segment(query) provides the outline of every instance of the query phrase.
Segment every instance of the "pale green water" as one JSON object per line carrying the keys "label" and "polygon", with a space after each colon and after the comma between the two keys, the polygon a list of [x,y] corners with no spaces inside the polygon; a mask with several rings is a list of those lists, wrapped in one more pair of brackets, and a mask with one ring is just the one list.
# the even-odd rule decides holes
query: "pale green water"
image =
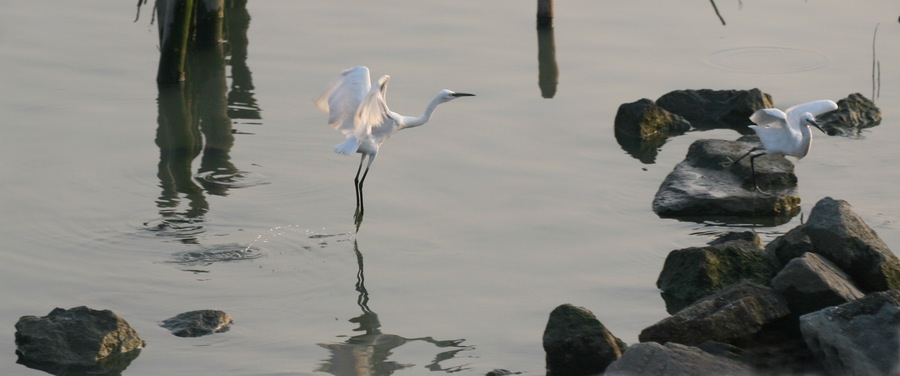
{"label": "pale green water", "polygon": [[[236,132],[226,153],[202,152],[174,175],[160,174],[159,115],[173,110],[156,102],[157,32],[148,7],[134,24],[134,2],[12,2],[0,14],[0,112],[4,120],[0,137],[0,237],[5,238],[0,266],[0,374],[44,375],[15,363],[13,325],[21,315],[46,315],[52,308],[82,305],[116,311],[137,329],[148,345],[124,375],[259,375],[346,374],[343,370],[369,366],[374,374],[416,375],[439,371],[478,375],[499,367],[534,375],[544,373],[541,337],[549,312],[558,304],[571,303],[591,309],[616,335],[633,344],[640,330],[667,315],[654,283],[669,250],[703,244],[728,227],[658,218],[649,208],[654,192],[694,139],[738,137],[732,130],[692,133],[668,141],[652,165],[633,159],[614,140],[612,125],[618,105],[645,97],[654,99],[676,88],[759,89],[772,94],[778,106],[872,91],[872,31],[879,22],[877,50],[883,87],[877,100],[885,121],[855,138],[815,136],[813,152],[796,166],[805,213],[824,195],[847,200],[895,251],[900,248],[898,142],[900,27],[896,2],[718,2],[724,27],[709,3],[679,4],[580,1],[558,2],[554,33],[560,84],[553,99],[540,98],[534,7],[530,1],[432,2],[399,1],[251,2],[246,69],[228,68],[229,86],[237,80],[246,92],[231,102],[250,103],[244,112],[231,111]],[[392,74],[389,100],[393,111],[414,115],[441,87],[478,94],[440,106],[429,125],[401,133],[385,145],[366,183],[366,221],[354,238],[352,179],[359,161],[330,152],[341,139],[310,102],[336,73],[351,65],[368,65],[375,75]],[[226,310],[236,318],[231,332],[195,339],[175,338],[156,323],[183,311],[203,308]],[[364,260],[366,302],[359,299],[355,245]],[[783,226],[756,229],[766,241],[800,223],[798,218]],[[228,145],[228,121],[208,133]]]}

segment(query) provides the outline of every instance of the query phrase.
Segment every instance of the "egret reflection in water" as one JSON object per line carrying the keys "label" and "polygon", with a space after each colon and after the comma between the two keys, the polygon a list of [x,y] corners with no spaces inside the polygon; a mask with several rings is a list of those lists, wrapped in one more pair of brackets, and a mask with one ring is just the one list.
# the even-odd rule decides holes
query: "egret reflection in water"
{"label": "egret reflection in water", "polygon": [[437,340],[431,337],[407,338],[398,335],[383,333],[377,313],[369,308],[369,293],[365,287],[363,256],[359,249],[357,241],[354,239],[354,249],[358,265],[355,288],[358,293],[357,304],[363,312],[349,321],[359,326],[353,331],[361,333],[348,338],[345,342],[318,344],[330,352],[330,357],[316,371],[325,372],[337,376],[351,376],[368,375],[379,376],[390,375],[399,370],[409,368],[416,365],[389,360],[394,350],[410,342],[422,342],[434,345],[437,352],[431,362],[423,367],[431,371],[442,371],[448,373],[453,373],[465,370],[465,366],[444,367],[441,362],[456,358],[460,352],[472,349],[474,347],[462,345],[464,339],[450,340]]}

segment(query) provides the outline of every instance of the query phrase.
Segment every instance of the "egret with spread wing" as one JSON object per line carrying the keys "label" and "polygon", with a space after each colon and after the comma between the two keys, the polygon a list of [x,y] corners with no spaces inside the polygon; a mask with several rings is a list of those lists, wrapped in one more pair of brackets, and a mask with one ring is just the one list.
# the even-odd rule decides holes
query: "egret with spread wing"
{"label": "egret with spread wing", "polygon": [[[400,130],[422,125],[429,121],[434,111],[439,104],[461,97],[475,95],[466,93],[459,93],[448,90],[441,90],[437,95],[426,107],[423,114],[417,117],[401,115],[390,110],[385,99],[387,86],[390,76],[386,74],[380,78],[375,86],[371,85],[369,69],[363,66],[358,66],[346,70],[332,82],[323,94],[314,103],[323,111],[329,114],[329,125],[346,135],[346,140],[334,147],[335,152],[345,155],[361,154],[360,164],[354,181],[357,197],[357,222],[361,221],[363,203],[362,194],[362,186],[370,167],[374,161],[382,144]],[[363,162],[368,158],[366,169],[362,172]]]}
{"label": "egret with spread wing", "polygon": [[770,108],[758,110],[750,116],[750,120],[756,124],[748,126],[756,132],[763,146],[754,148],[733,162],[727,163],[726,167],[733,165],[754,152],[762,150],[762,152],[750,156],[751,172],[754,186],[758,191],[763,192],[757,184],[754,163],[754,159],[762,155],[770,154],[787,155],[801,159],[807,155],[811,147],[811,132],[809,127],[813,126],[825,133],[816,121],[815,117],[837,109],[837,104],[830,100],[820,100],[792,106],[783,112],[778,109]]}

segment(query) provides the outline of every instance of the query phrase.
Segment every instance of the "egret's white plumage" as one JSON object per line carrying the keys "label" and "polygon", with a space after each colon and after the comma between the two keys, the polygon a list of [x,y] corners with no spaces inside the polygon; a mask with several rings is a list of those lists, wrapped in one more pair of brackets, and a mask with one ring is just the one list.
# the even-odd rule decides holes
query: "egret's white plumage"
{"label": "egret's white plumage", "polygon": [[801,159],[807,155],[811,147],[811,134],[809,126],[813,126],[825,133],[815,121],[815,117],[837,109],[837,104],[831,100],[819,100],[797,105],[789,108],[785,111],[773,108],[761,109],[755,112],[750,116],[750,120],[756,124],[748,126],[755,131],[759,137],[763,148],[755,148],[732,163],[736,163],[753,152],[760,150],[764,152],[751,156],[751,171],[755,187],[760,190],[756,183],[755,168],[753,162],[756,157],[767,154],[789,155]]}
{"label": "egret's white plumage", "polygon": [[[346,155],[357,153],[362,154],[355,182],[357,189],[357,207],[361,206],[361,195],[362,184],[382,144],[400,130],[422,125],[429,121],[434,111],[439,104],[464,96],[474,96],[467,93],[458,93],[448,90],[441,90],[427,106],[422,115],[415,117],[401,115],[390,110],[386,102],[386,88],[391,76],[383,75],[373,87],[371,83],[369,68],[362,66],[358,66],[346,70],[332,82],[321,96],[314,101],[318,108],[329,114],[329,124],[345,135],[346,140],[334,147],[335,152]],[[367,166],[361,180],[359,176],[365,158],[368,157]]]}

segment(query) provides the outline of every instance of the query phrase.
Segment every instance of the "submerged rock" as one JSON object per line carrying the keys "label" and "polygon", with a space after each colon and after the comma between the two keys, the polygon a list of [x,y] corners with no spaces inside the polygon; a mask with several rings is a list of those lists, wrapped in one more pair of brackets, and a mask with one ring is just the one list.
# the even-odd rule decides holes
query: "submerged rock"
{"label": "submerged rock", "polygon": [[806,253],[801,256],[792,260],[772,279],[771,286],[785,297],[791,310],[794,314],[799,315],[819,310],[826,307],[837,305],[863,297],[864,295],[842,270],[826,259],[814,253]]}
{"label": "submerged rock", "polygon": [[737,159],[759,144],[754,137],[744,137],[736,141],[730,141],[709,139],[695,141],[690,147],[685,160],[677,165],[662,183],[654,198],[652,205],[654,212],[663,217],[764,217],[777,217],[788,218],[799,213],[800,198],[794,192],[797,180],[793,172],[793,164],[784,157],[771,155],[756,158],[755,163],[757,179],[760,187],[770,193],[764,195],[753,188],[748,157],[731,167],[725,167],[732,161]]}
{"label": "submerged rock", "polygon": [[770,288],[749,282],[742,282],[730,286],[685,308],[673,315],[643,330],[638,337],[641,342],[673,342],[689,345],[698,345],[708,341],[729,343],[755,335],[766,325],[787,316],[790,312],[784,299]]}
{"label": "submerged rock", "polygon": [[816,359],[822,364],[826,374],[831,375],[897,375],[900,371],[900,303],[900,291],[896,290],[873,293],[861,299],[805,315],[800,318],[800,326],[806,342]]}
{"label": "submerged rock", "polygon": [[695,347],[687,346],[675,343],[667,343],[663,345],[653,342],[644,342],[628,347],[623,356],[608,367],[604,375],[609,376],[631,376],[635,375],[652,376],[724,375],[738,376],[743,375],[749,376],[754,374],[752,368],[744,362],[728,357],[717,356]]}
{"label": "submerged rock", "polygon": [[816,119],[824,130],[830,135],[855,135],[862,129],[876,126],[880,124],[882,119],[881,112],[874,102],[859,93],[854,93],[845,98],[838,101],[838,109],[818,117]]}
{"label": "submerged rock", "polygon": [[546,361],[547,375],[557,376],[562,375],[590,375],[603,372],[609,364],[620,357],[626,346],[624,342],[611,334],[599,320],[589,310],[568,304],[557,306],[551,313],[543,335],[543,346],[546,353]]}
{"label": "submerged rock", "polygon": [[678,90],[670,92],[657,99],[656,104],[668,111],[681,116],[686,119],[696,128],[705,129],[726,127],[735,129],[744,134],[750,133],[750,129],[745,126],[750,125],[749,117],[758,109],[774,107],[771,96],[755,88],[748,90],[712,90],[708,89],[694,90]]}
{"label": "submerged rock", "polygon": [[233,321],[231,316],[223,311],[213,310],[197,310],[180,314],[163,321],[160,326],[169,329],[175,335],[181,337],[197,337],[229,330],[229,326]]}
{"label": "submerged rock", "polygon": [[723,288],[743,280],[748,280],[762,284],[766,284],[776,272],[767,259],[766,254],[760,246],[758,237],[753,241],[744,240],[718,241],[708,247],[694,247],[676,250],[669,253],[656,284],[661,290],[661,294],[665,301],[667,310],[670,314],[674,314],[690,304]]}
{"label": "submerged rock", "polygon": [[57,307],[44,317],[22,316],[16,324],[15,339],[19,361],[29,367],[43,370],[55,374],[86,374],[117,375],[123,371],[138,354],[145,344],[136,331],[130,327],[126,321],[109,310],[96,310],[80,306],[68,310]]}

